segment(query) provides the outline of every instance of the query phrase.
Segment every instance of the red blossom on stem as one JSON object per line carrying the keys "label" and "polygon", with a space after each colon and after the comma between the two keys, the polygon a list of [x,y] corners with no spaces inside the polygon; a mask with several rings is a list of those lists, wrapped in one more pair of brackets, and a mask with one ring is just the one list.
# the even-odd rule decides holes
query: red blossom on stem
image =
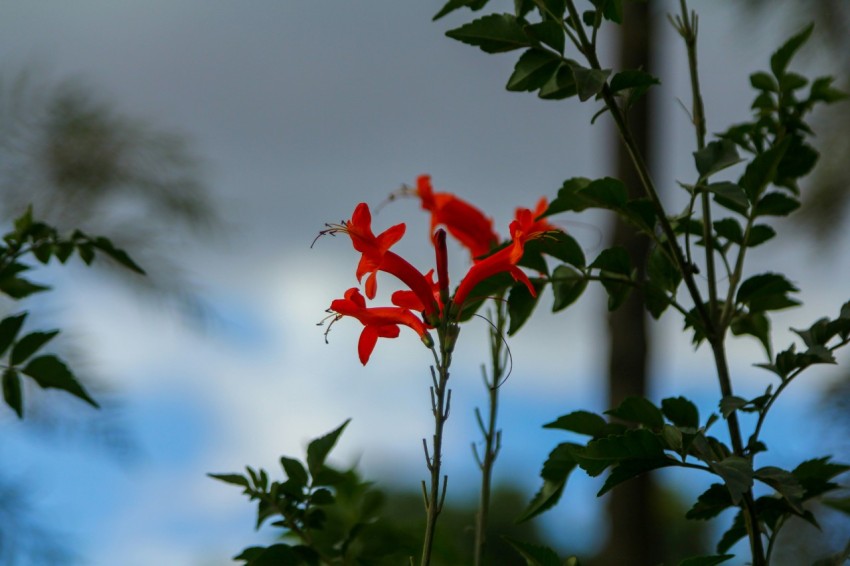
{"label": "red blossom on stem", "polygon": [[359,320],[364,326],[358,344],[358,352],[361,363],[366,365],[379,338],[397,338],[400,332],[399,325],[404,325],[414,330],[428,347],[432,346],[433,342],[423,321],[406,308],[396,307],[366,307],[366,301],[357,288],[351,288],[345,292],[344,298],[332,301],[329,311],[337,314],[337,318],[344,316],[350,316]]}
{"label": "red blossom on stem", "polygon": [[421,207],[431,213],[431,234],[440,225],[445,226],[449,233],[469,250],[473,259],[486,254],[499,244],[499,236],[493,231],[493,221],[476,207],[450,193],[440,192],[434,192],[429,175],[422,175],[417,178],[417,186],[414,193],[420,198]]}
{"label": "red blossom on stem", "polygon": [[358,283],[364,275],[368,274],[365,285],[366,296],[371,299],[375,297],[377,289],[377,272],[381,271],[392,274],[406,284],[422,303],[422,310],[430,317],[438,313],[438,304],[434,297],[432,286],[426,277],[405,259],[388,249],[400,240],[404,234],[406,226],[402,223],[393,226],[376,236],[371,229],[371,214],[367,204],[361,202],[355,209],[350,220],[346,221],[339,225],[329,225],[329,229],[322,232],[324,235],[339,232],[347,233],[350,237],[354,248],[362,254],[356,272]]}

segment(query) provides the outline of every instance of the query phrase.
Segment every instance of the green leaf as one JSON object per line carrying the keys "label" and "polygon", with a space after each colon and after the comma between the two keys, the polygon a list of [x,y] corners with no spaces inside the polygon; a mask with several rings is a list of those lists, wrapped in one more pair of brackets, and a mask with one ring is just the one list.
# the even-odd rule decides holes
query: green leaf
{"label": "green leaf", "polygon": [[513,73],[509,79],[506,88],[510,91],[533,91],[541,88],[560,67],[561,61],[555,54],[541,49],[533,48],[525,51],[516,63]]}
{"label": "green leaf", "polygon": [[289,481],[293,482],[294,486],[302,488],[307,486],[309,479],[308,473],[300,461],[293,458],[282,456],[280,459],[281,465]]}
{"label": "green leaf", "polygon": [[23,409],[22,392],[20,378],[17,372],[12,368],[6,368],[2,377],[2,386],[5,402],[15,411],[19,418],[23,418]]}
{"label": "green leaf", "polygon": [[786,216],[795,210],[800,207],[800,202],[794,198],[778,192],[772,192],[767,194],[759,200],[754,209],[755,216],[763,216],[767,215],[778,216]]}
{"label": "green leaf", "polygon": [[601,92],[606,83],[607,79],[611,72],[611,69],[589,69],[577,64],[571,66],[579,99],[585,101],[595,96]]}
{"label": "green leaf", "polygon": [[714,194],[716,202],[737,212],[743,213],[749,205],[746,193],[739,185],[731,182],[720,182],[713,183],[703,186],[704,189]]}
{"label": "green leaf", "polygon": [[753,487],[753,473],[752,464],[748,459],[736,456],[729,456],[718,462],[709,462],[709,466],[724,480],[726,486],[729,491],[732,501],[735,505],[739,504],[744,494]]}
{"label": "green leaf", "polygon": [[736,555],[726,554],[721,555],[708,555],[693,557],[684,560],[679,563],[679,566],[713,566],[728,561]]}
{"label": "green leaf", "polygon": [[749,238],[747,242],[747,247],[754,247],[766,242],[776,236],[775,230],[771,227],[767,225],[759,224],[761,225],[756,225],[751,228]]}
{"label": "green leaf", "polygon": [[841,512],[846,515],[850,515],[850,496],[842,498],[826,498],[821,501],[826,506]]}
{"label": "green leaf", "polygon": [[733,218],[724,218],[724,219],[713,222],[713,227],[718,235],[732,243],[739,245],[743,243],[744,234],[743,233],[743,229],[738,221]]}
{"label": "green leaf", "polygon": [[628,480],[653,470],[671,466],[678,465],[676,461],[666,456],[660,456],[652,458],[638,458],[625,460],[618,464],[612,469],[603,486],[597,494],[598,497],[603,495],[618,485]]}
{"label": "green leaf", "polygon": [[621,425],[609,423],[601,416],[591,412],[580,410],[562,416],[552,422],[545,424],[544,428],[565,430],[584,435],[588,435],[597,438],[611,434],[621,434],[625,431]]}
{"label": "green leaf", "polygon": [[607,177],[599,179],[593,180],[582,191],[582,196],[586,197],[590,202],[599,207],[607,208],[613,210],[620,210],[624,208],[628,200],[628,193],[626,188],[622,181],[611,177]]}
{"label": "green leaf", "polygon": [[[608,303],[609,311],[617,310],[626,300],[632,290],[631,279],[631,264],[626,250],[621,247],[605,249],[589,267],[601,270],[599,275],[603,278],[602,284],[609,296]],[[622,277],[624,281],[618,281]]]}
{"label": "green leaf", "polygon": [[612,93],[613,94],[628,90],[632,90],[632,98],[642,95],[652,86],[660,84],[659,79],[644,71],[640,70],[625,70],[615,74],[612,78],[609,85]]}
{"label": "green leaf", "polygon": [[581,447],[575,444],[567,443],[561,443],[552,450],[543,466],[540,474],[544,482],[540,489],[517,520],[517,522],[523,522],[532,518],[549,509],[555,505],[562,495],[567,480],[570,474],[575,468],[577,464],[573,456],[573,450]]}
{"label": "green leaf", "polygon": [[500,53],[531,46],[531,42],[523,30],[523,23],[511,14],[491,14],[475,20],[460,27],[446,32],[448,37],[479,48],[488,53]]}
{"label": "green leaf", "polygon": [[807,500],[821,495],[839,487],[839,485],[831,481],[835,477],[850,470],[850,466],[843,464],[831,462],[829,457],[824,457],[801,462],[791,473],[803,487],[805,491],[804,499]]}
{"label": "green leaf", "polygon": [[546,16],[558,20],[563,19],[566,9],[566,0],[542,0],[543,7],[545,7]]}
{"label": "green leaf", "polygon": [[656,245],[651,249],[647,263],[647,275],[650,281],[657,285],[662,289],[670,293],[675,293],[682,279],[682,275],[675,265],[661,247]]}
{"label": "green leaf", "polygon": [[588,200],[580,194],[591,182],[589,179],[581,177],[574,177],[565,181],[559,190],[556,198],[551,201],[547,209],[542,216],[545,217],[567,211],[579,211],[583,210],[589,206]]}
{"label": "green leaf", "polygon": [[757,202],[769,184],[773,182],[776,176],[778,167],[791,143],[791,137],[786,137],[785,139],[764,152],[757,155],[748,165],[738,183],[744,190],[750,202]]}
{"label": "green leaf", "polygon": [[699,413],[695,404],[683,396],[673,397],[663,399],[661,403],[661,410],[665,417],[671,422],[678,427],[688,429],[695,429],[699,428]]}
{"label": "green leaf", "polygon": [[[638,459],[655,460],[665,457],[664,446],[659,436],[646,429],[632,429],[619,436],[609,436],[592,440],[587,445],[584,451],[580,454],[576,454],[576,458],[582,468],[588,471],[588,462],[597,461],[606,466],[626,459]],[[604,467],[594,474],[592,469],[588,472],[592,475],[598,475]]]}
{"label": "green leaf", "polygon": [[346,419],[339,427],[327,434],[310,442],[307,449],[307,463],[309,471],[314,480],[324,466],[326,458],[350,420]]}
{"label": "green leaf", "polygon": [[59,334],[59,330],[47,332],[36,332],[28,334],[15,343],[12,349],[9,362],[13,365],[18,365],[26,360],[40,349],[44,345],[57,335]]}
{"label": "green leaf", "polygon": [[685,515],[687,519],[707,520],[715,517],[733,505],[729,490],[722,484],[712,484],[709,488],[698,497],[697,501],[691,509]]}
{"label": "green leaf", "polygon": [[721,537],[716,549],[720,553],[724,553],[730,549],[736,542],[747,536],[747,531],[741,510],[740,510],[736,515],[731,526]]}
{"label": "green leaf", "polygon": [[783,76],[791,59],[796,52],[809,38],[813,30],[814,24],[810,24],[799,33],[792,37],[784,44],[771,56],[770,65],[772,71],[775,77],[779,79]]}
{"label": "green leaf", "polygon": [[774,488],[787,502],[793,510],[801,515],[804,511],[802,504],[803,498],[805,494],[805,490],[792,473],[777,467],[771,466],[767,466],[755,471],[754,478]]}
{"label": "green leaf", "polygon": [[775,79],[768,73],[760,71],[750,75],[750,81],[753,88],[764,91],[775,92],[779,91],[778,85]]}
{"label": "green leaf", "polygon": [[89,395],[64,363],[54,355],[44,355],[33,359],[20,371],[32,378],[43,388],[54,388],[63,390],[87,402],[95,407],[100,407]]}
{"label": "green leaf", "polygon": [[833,103],[848,98],[848,94],[831,86],[835,78],[828,76],[820,77],[813,81],[810,91],[809,102],[812,103],[819,101],[827,103]]}
{"label": "green leaf", "polygon": [[577,95],[577,88],[572,70],[568,64],[561,63],[558,68],[549,78],[539,90],[538,95],[541,99],[548,100],[561,100]]}
{"label": "green leaf", "polygon": [[15,340],[28,313],[23,311],[22,313],[4,318],[0,323],[0,357],[4,354],[9,347]]}
{"label": "green leaf", "polygon": [[552,312],[557,312],[569,306],[579,298],[587,286],[587,280],[581,272],[568,265],[561,265],[554,270],[551,277],[554,300]]}
{"label": "green leaf", "polygon": [[214,479],[227,483],[243,487],[250,490],[250,485],[247,478],[241,475],[237,474],[215,474],[209,473],[208,476]]}
{"label": "green leaf", "polygon": [[525,26],[524,31],[531,38],[541,43],[550,47],[559,53],[563,55],[565,46],[565,36],[563,28],[557,20],[547,19],[538,23]]}
{"label": "green leaf", "polygon": [[620,246],[603,250],[590,266],[601,271],[629,277],[632,271],[631,262],[627,251]]}
{"label": "green leaf", "polygon": [[432,19],[433,22],[456,10],[467,7],[474,11],[479,10],[485,6],[489,0],[449,0]]}
{"label": "green leaf", "polygon": [[502,537],[505,541],[519,553],[526,561],[526,566],[561,566],[560,559],[555,551],[547,547],[517,540],[507,537]]}
{"label": "green leaf", "polygon": [[132,260],[126,252],[114,246],[111,241],[103,237],[97,237],[92,242],[93,246],[100,251],[106,254],[112,259],[121,265],[141,275],[146,275],[145,271]]}
{"label": "green leaf", "polygon": [[734,335],[738,336],[745,335],[751,335],[760,341],[765,350],[768,359],[772,359],[772,347],[770,337],[770,323],[768,317],[762,312],[738,312],[733,317],[730,324],[730,329]]}
{"label": "green leaf", "polygon": [[509,320],[508,336],[510,336],[517,332],[528,319],[531,315],[539,299],[543,284],[537,280],[532,280],[532,284],[537,292],[533,297],[524,283],[519,283],[513,286],[509,293],[507,301]]}
{"label": "green leaf", "polygon": [[737,152],[735,143],[729,140],[721,139],[709,143],[702,149],[694,153],[695,165],[701,179],[706,179],[715,173],[742,161]]}
{"label": "green leaf", "polygon": [[[533,253],[544,254],[577,267],[584,267],[586,262],[584,254],[581,247],[572,236],[563,232],[551,232],[542,237],[528,241],[525,245],[525,250],[529,253]],[[544,272],[543,268],[537,271]]]}
{"label": "green leaf", "polygon": [[640,424],[653,429],[660,429],[664,423],[662,411],[646,398],[633,396],[625,398],[617,408],[606,411],[606,414],[625,421]]}
{"label": "green leaf", "polygon": [[42,292],[50,289],[50,287],[32,283],[26,279],[15,277],[2,277],[0,280],[0,292],[4,293],[14,299],[21,299],[38,292]]}
{"label": "green leaf", "polygon": [[797,292],[798,288],[788,281],[784,276],[774,273],[766,273],[750,277],[742,283],[737,292],[736,302],[748,306],[751,312],[758,312],[770,310],[778,310],[799,305],[799,302],[786,296],[790,293]]}
{"label": "green leaf", "polygon": [[305,566],[310,564],[301,553],[297,552],[294,547],[286,544],[279,543],[268,547],[251,547],[246,549],[239,555],[233,558],[236,560],[245,560],[245,566]]}

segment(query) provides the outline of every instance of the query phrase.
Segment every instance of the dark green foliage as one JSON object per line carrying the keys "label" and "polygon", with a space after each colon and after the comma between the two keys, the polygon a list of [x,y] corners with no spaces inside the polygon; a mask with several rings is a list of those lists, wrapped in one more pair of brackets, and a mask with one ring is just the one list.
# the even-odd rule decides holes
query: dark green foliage
{"label": "dark green foliage", "polygon": [[[62,263],[66,262],[75,250],[85,264],[91,264],[97,252],[103,253],[121,265],[140,274],[145,273],[124,251],[117,248],[107,239],[102,237],[93,238],[77,230],[68,238],[60,236],[55,228],[35,220],[31,207],[14,221],[14,229],[4,235],[0,247],[0,292],[15,300],[23,299],[35,293],[46,291],[48,287],[30,281],[19,276],[32,268],[21,261],[30,254],[40,263],[47,264],[53,256]],[[4,399],[19,417],[23,418],[23,402],[21,382],[21,375],[26,375],[41,387],[59,389],[71,394],[94,406],[98,406],[64,362],[54,355],[33,356],[59,334],[59,330],[30,332],[23,336],[19,337],[27,312],[6,317],[0,323],[0,357],[9,354],[3,376]]]}

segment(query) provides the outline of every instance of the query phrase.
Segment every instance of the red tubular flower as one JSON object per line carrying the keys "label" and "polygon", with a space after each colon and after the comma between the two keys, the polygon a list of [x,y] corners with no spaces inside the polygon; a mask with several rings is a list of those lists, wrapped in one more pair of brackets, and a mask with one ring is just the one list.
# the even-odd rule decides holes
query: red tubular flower
{"label": "red tubular flower", "polygon": [[440,301],[443,305],[448,301],[449,291],[448,261],[446,239],[446,230],[440,229],[434,234],[433,241],[435,248]]}
{"label": "red tubular flower", "polygon": [[410,327],[417,333],[426,346],[431,347],[433,343],[424,323],[408,309],[397,307],[378,307],[368,308],[363,297],[357,288],[351,288],[345,292],[345,298],[332,301],[330,310],[340,316],[351,316],[358,319],[364,326],[358,345],[358,352],[361,363],[366,364],[379,338],[396,338],[399,334],[399,324]]}
{"label": "red tubular flower", "polygon": [[422,208],[431,212],[431,234],[439,224],[445,226],[449,233],[469,250],[473,259],[486,254],[499,243],[499,238],[493,229],[493,220],[487,217],[476,207],[450,193],[434,192],[429,175],[422,175],[417,178],[416,194],[420,199]]}
{"label": "red tubular flower", "polygon": [[517,208],[514,221],[510,225],[512,243],[506,247],[483,259],[476,261],[462,281],[455,293],[454,303],[459,306],[466,300],[470,291],[480,282],[501,272],[507,272],[516,280],[525,284],[532,296],[536,296],[536,290],[527,276],[517,266],[524,252],[524,246],[527,241],[541,237],[547,232],[560,230],[545,220],[538,217],[545,212],[548,205],[547,200],[543,197],[537,204],[534,211],[524,208]]}
{"label": "red tubular flower", "polygon": [[364,275],[368,274],[365,286],[366,296],[371,299],[376,295],[377,285],[376,275],[379,270],[392,274],[406,284],[421,301],[425,312],[429,316],[437,312],[438,306],[434,298],[431,285],[423,274],[400,256],[388,249],[400,240],[406,230],[405,223],[398,224],[375,236],[371,227],[371,214],[367,204],[361,202],[355,209],[351,219],[340,225],[329,225],[330,229],[322,233],[345,232],[350,236],[354,249],[362,253],[356,272],[358,283]]}

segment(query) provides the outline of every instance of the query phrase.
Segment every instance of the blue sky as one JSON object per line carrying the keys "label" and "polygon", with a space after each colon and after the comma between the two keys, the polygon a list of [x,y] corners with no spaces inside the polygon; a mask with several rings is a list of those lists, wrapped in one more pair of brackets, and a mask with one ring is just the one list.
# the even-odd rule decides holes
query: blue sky
{"label": "blue sky", "polygon": [[[117,418],[134,442],[137,457],[124,461],[78,440],[36,435],[6,416],[1,454],[11,476],[33,483],[33,511],[55,523],[86,565],[217,565],[265,535],[252,533],[252,507],[233,489],[205,478],[205,473],[237,471],[247,464],[275,469],[280,454],[300,455],[307,441],[353,417],[336,453],[343,464],[357,461],[367,475],[416,488],[423,471],[420,438],[429,434],[427,353],[413,336],[380,343],[365,369],[356,359],[357,325],[337,323],[326,346],[318,323],[330,301],[354,283],[356,258],[344,240],[326,238],[309,247],[322,224],[348,217],[357,202],[380,203],[388,193],[427,171],[438,189],[450,190],[487,209],[502,231],[517,205],[531,206],[542,195],[553,197],[564,178],[609,174],[608,126],[589,127],[594,104],[553,103],[503,90],[516,57],[489,56],[443,37],[444,31],[466,20],[466,13],[431,23],[440,3],[377,1],[366,3],[257,1],[250,4],[200,1],[108,2],[89,0],[71,3],[6,3],[0,10],[0,53],[3,73],[32,66],[48,78],[81,77],[125,113],[187,135],[204,164],[204,177],[226,223],[213,242],[185,241],[171,252],[208,312],[201,327],[169,305],[149,301],[92,270],[49,271],[58,284],[48,314],[89,357],[90,371],[114,393]],[[556,317],[540,311],[511,342],[515,371],[503,389],[504,446],[496,477],[520,479],[531,493],[541,463],[560,436],[539,426],[577,408],[604,409],[604,296],[591,289],[576,307]],[[771,49],[799,26],[774,17],[750,30],[729,2],[692,2],[701,15],[703,78],[710,132],[747,117],[748,73],[766,67]],[[754,271],[782,256],[784,272],[801,286],[807,306],[776,318],[777,345],[792,339],[786,329],[835,312],[845,297],[850,268],[838,253],[813,254],[807,244],[789,236],[752,255]],[[471,324],[454,369],[454,402],[446,459],[454,495],[475,478],[468,444],[477,437],[471,408],[484,402],[477,369],[484,355],[486,325]],[[658,62],[667,146],[656,175],[661,187],[691,178],[692,133],[676,99],[689,100],[683,55],[670,30],[661,26],[667,46]],[[716,387],[702,369],[710,362],[704,352],[695,354],[671,315],[655,327],[657,398],[687,390],[708,413]],[[837,374],[830,369],[814,373],[780,404],[768,441],[777,463],[799,461],[806,439],[830,437],[808,421],[820,388]],[[374,219],[380,228],[406,221],[409,231],[399,248],[418,265],[427,263],[427,223],[412,200],[386,206]],[[770,378],[750,364],[761,360],[753,342],[745,339],[732,345],[731,356],[741,396],[762,391]],[[562,507],[551,514],[551,524],[586,524],[599,518],[593,482],[576,477],[567,494],[578,503],[571,515]],[[557,219],[580,241],[589,256],[600,249],[607,218],[589,215]],[[466,258],[454,247],[455,267],[462,270]],[[583,535],[564,542],[588,543]]]}

